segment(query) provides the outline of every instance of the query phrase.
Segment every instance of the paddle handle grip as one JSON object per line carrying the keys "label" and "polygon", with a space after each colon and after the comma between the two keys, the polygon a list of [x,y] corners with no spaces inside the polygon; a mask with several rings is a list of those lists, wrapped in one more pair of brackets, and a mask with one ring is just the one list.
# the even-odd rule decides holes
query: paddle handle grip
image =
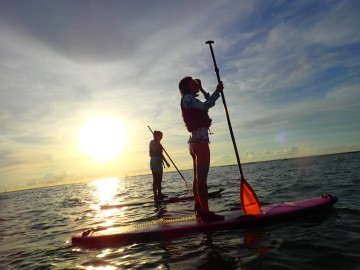
{"label": "paddle handle grip", "polygon": [[[213,49],[212,44],[214,44],[214,41],[208,40],[210,41],[204,42],[209,45],[213,61],[215,69],[215,71],[217,78],[219,84],[221,81],[219,73],[219,69],[217,65]],[[222,95],[224,94],[221,91]]]}

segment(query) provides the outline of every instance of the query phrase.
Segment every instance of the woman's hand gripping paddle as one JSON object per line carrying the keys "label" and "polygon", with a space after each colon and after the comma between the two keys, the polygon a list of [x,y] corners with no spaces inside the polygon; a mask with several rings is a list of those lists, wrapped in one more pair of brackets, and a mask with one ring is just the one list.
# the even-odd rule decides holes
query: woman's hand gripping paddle
{"label": "woman's hand gripping paddle", "polygon": [[[240,199],[243,211],[247,215],[256,215],[260,213],[261,207],[260,203],[256,194],[248,182],[244,178],[241,166],[239,155],[238,153],[234,136],[226,103],[223,91],[221,95],[228,124],[233,144],[241,176],[240,177]],[[207,41],[206,44],[208,44],[211,52],[217,78],[219,84],[221,82],[218,68],[216,62],[212,46],[213,41]]]}

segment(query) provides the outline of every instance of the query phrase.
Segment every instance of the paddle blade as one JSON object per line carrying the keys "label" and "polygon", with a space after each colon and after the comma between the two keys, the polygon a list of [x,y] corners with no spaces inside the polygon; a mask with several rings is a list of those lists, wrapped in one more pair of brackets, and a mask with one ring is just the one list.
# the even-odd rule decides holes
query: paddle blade
{"label": "paddle blade", "polygon": [[255,215],[259,214],[261,210],[261,206],[259,201],[255,192],[246,180],[241,176],[240,187],[240,198],[243,211],[245,215]]}

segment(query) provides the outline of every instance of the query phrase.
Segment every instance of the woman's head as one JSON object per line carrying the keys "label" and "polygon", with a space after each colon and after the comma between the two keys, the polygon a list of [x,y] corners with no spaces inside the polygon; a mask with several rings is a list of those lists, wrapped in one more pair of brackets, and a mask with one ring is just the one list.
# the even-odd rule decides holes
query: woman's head
{"label": "woman's head", "polygon": [[185,77],[180,81],[179,85],[179,89],[182,96],[186,94],[190,94],[191,92],[188,86],[188,82],[193,79],[190,77]]}
{"label": "woman's head", "polygon": [[197,82],[191,77],[187,76],[182,79],[179,84],[179,89],[182,97],[183,96],[187,94],[193,94],[197,95],[197,93],[199,90],[199,86]]}
{"label": "woman's head", "polygon": [[163,137],[163,133],[160,131],[155,130],[153,134],[154,139],[161,139]]}

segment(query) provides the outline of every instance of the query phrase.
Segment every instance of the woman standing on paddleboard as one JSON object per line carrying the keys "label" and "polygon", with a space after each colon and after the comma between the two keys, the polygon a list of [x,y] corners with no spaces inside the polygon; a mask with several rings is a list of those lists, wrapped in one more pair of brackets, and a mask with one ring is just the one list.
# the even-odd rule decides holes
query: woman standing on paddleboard
{"label": "woman standing on paddleboard", "polygon": [[[221,81],[217,86],[216,89],[212,95],[211,95],[203,90],[200,79],[194,79],[191,77],[184,77],[179,84],[179,88],[181,95],[181,106],[182,116],[186,127],[191,134],[188,141],[189,145],[189,150],[193,160],[194,179],[193,186],[195,205],[195,212],[196,216],[201,218],[203,222],[221,220],[225,218],[209,210],[208,201],[208,196],[207,179],[210,163],[209,133],[209,129],[212,122],[208,114],[208,109],[214,106],[216,101],[220,96],[220,94],[223,90],[223,85]],[[206,99],[205,103],[196,98],[200,90]]]}
{"label": "woman standing on paddleboard", "polygon": [[167,161],[163,155],[163,148],[160,142],[163,137],[163,133],[161,131],[157,131],[155,130],[153,134],[154,139],[150,141],[149,147],[150,163],[150,167],[152,172],[153,178],[153,184],[154,200],[157,200],[162,199],[165,197],[162,193],[162,187],[161,187],[163,172],[163,162],[165,162],[168,168],[170,165]]}

